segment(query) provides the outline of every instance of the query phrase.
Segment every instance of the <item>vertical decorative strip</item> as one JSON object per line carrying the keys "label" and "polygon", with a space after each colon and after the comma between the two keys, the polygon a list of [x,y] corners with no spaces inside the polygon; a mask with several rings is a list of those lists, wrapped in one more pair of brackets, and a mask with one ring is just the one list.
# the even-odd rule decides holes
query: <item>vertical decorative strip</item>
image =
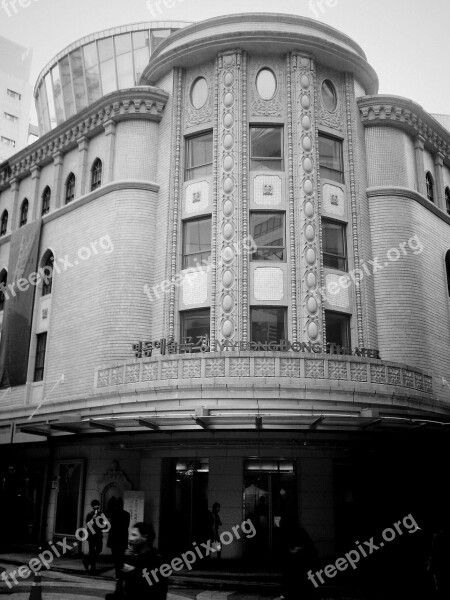
{"label": "vertical decorative strip", "polygon": [[222,60],[220,56],[215,63],[214,86],[214,101],[213,140],[213,186],[212,209],[212,233],[211,256],[212,265],[211,278],[211,298],[210,321],[210,329],[211,347],[214,348],[218,330],[216,320],[217,287],[218,255],[218,249],[217,245],[218,241],[218,202],[219,194],[218,185],[219,137],[219,74],[221,67]]}
{"label": "vertical decorative strip", "polygon": [[321,323],[319,317],[319,305],[316,298],[320,279],[319,274],[320,268],[319,223],[320,216],[317,198],[316,165],[316,136],[315,113],[314,74],[314,63],[310,57],[301,55],[293,55],[293,61],[296,91],[298,162],[297,169],[300,194],[300,230],[302,237],[299,244],[301,253],[299,262],[301,283],[301,323],[302,341],[309,342],[316,342],[320,341]]}
{"label": "vertical decorative strip", "polygon": [[220,262],[218,266],[218,303],[216,319],[216,331],[220,339],[229,340],[239,339],[239,253],[239,218],[238,201],[240,177],[239,151],[240,135],[239,125],[241,120],[239,100],[240,96],[241,52],[231,52],[219,55],[219,88],[218,92],[219,108],[219,137],[218,208],[217,228],[220,252]]}
{"label": "vertical decorative strip", "polygon": [[174,81],[176,106],[175,111],[175,138],[172,157],[174,155],[173,166],[173,184],[172,191],[171,212],[168,219],[171,219],[171,227],[172,235],[170,253],[170,279],[172,283],[170,289],[169,312],[169,337],[174,337],[175,331],[175,314],[176,290],[174,282],[177,266],[177,252],[179,221],[179,211],[181,178],[181,158],[182,116],[182,83],[183,73],[181,68],[175,69],[175,79]]}
{"label": "vertical decorative strip", "polygon": [[241,146],[242,150],[241,171],[241,203],[242,207],[241,220],[241,238],[239,248],[241,256],[241,328],[241,341],[248,341],[249,305],[249,296],[248,292],[249,282],[249,255],[247,251],[249,244],[247,243],[249,232],[248,191],[248,138],[249,132],[247,102],[247,93],[248,63],[247,54],[243,51],[242,58],[242,66],[241,70],[242,84],[241,107],[242,139]]}
{"label": "vertical decorative strip", "polygon": [[295,209],[294,180],[294,151],[293,128],[293,90],[292,85],[293,63],[292,55],[288,53],[287,60],[287,131],[288,153],[288,178],[289,230],[290,256],[290,277],[291,299],[291,318],[292,328],[291,339],[295,342],[299,341],[298,334],[298,320],[297,285],[298,279],[296,266],[299,264],[296,255],[296,226],[295,221],[296,213]]}
{"label": "vertical decorative strip", "polygon": [[[356,108],[356,102],[354,96],[353,80],[349,73],[345,73],[345,89],[346,111],[348,152],[349,160],[351,209],[352,219],[352,234],[353,246],[354,264],[360,266],[358,233],[357,205],[355,171],[355,159],[353,139],[354,137],[354,128],[356,116],[356,111],[352,109],[352,105]],[[355,285],[357,324],[358,344],[359,348],[364,346],[364,339],[362,309],[361,292],[361,283],[359,270],[355,269],[356,280]]]}

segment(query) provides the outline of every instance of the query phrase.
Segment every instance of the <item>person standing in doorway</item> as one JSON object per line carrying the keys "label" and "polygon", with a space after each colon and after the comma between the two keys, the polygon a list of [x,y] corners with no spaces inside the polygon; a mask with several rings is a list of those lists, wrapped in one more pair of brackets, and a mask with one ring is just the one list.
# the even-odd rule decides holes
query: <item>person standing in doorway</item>
{"label": "person standing in doorway", "polygon": [[89,549],[88,558],[83,558],[82,562],[86,570],[89,574],[94,575],[97,573],[96,563],[98,555],[101,553],[103,544],[103,535],[102,530],[98,524],[98,518],[100,514],[100,502],[94,499],[91,503],[92,510],[86,515],[86,523],[88,531],[88,536],[87,540]]}
{"label": "person standing in doorway", "polygon": [[128,544],[128,532],[130,521],[130,513],[124,510],[124,503],[122,498],[118,498],[116,501],[110,516],[111,526],[108,537],[107,545],[111,550],[114,564],[116,580],[120,577],[124,557]]}

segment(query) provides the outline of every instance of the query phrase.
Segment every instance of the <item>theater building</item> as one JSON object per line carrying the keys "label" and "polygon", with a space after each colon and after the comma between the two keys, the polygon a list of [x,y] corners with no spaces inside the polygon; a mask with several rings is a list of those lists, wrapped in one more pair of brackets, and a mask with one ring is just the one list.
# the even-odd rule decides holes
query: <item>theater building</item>
{"label": "theater building", "polygon": [[280,520],[296,519],[308,530],[322,556],[335,556],[358,531],[386,526],[412,511],[418,521],[448,505],[444,478],[450,411],[450,315],[449,311],[450,229],[450,134],[443,117],[435,118],[411,99],[378,94],[378,78],[361,48],[344,34],[320,22],[289,15],[247,14],[221,17],[198,23],[145,23],[97,33],[69,46],[44,68],[34,90],[42,137],[0,166],[1,377],[0,460],[3,505],[21,528],[12,541],[22,543],[73,535],[94,497],[107,506],[111,496],[142,499],[145,519],[155,524],[161,548],[178,552],[198,537],[206,507],[219,501],[224,531],[251,517],[258,532],[255,541],[241,539],[223,547],[223,559],[277,553]]}

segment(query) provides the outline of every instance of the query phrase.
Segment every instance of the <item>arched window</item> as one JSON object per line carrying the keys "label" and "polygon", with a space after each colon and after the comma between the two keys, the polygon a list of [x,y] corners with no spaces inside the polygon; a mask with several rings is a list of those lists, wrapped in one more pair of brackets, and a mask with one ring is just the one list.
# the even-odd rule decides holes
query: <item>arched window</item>
{"label": "arched window", "polygon": [[7,270],[3,269],[0,274],[0,311],[4,311],[5,295],[7,280]]}
{"label": "arched window", "polygon": [[2,214],[0,228],[0,236],[2,236],[6,235],[8,223],[8,211],[4,210]]}
{"label": "arched window", "polygon": [[427,170],[425,177],[426,181],[426,185],[427,197],[431,202],[434,202],[434,184],[433,179],[431,173]]}
{"label": "arched window", "polygon": [[102,162],[98,157],[94,162],[92,167],[91,174],[91,191],[95,190],[96,189],[101,186],[102,172]]}
{"label": "arched window", "polygon": [[74,199],[75,195],[75,183],[76,181],[74,173],[70,173],[66,180],[65,189],[65,202],[66,204],[70,202]]}
{"label": "arched window", "polygon": [[50,211],[50,207],[51,191],[49,186],[46,186],[46,187],[43,192],[42,197],[42,216],[46,215]]}
{"label": "arched window", "polygon": [[20,218],[19,227],[23,226],[27,223],[28,215],[29,204],[28,199],[25,198],[22,203],[20,211]]}
{"label": "arched window", "polygon": [[449,298],[450,296],[450,250],[448,251],[447,251],[445,259],[446,271],[447,282],[448,292]]}
{"label": "arched window", "polygon": [[45,296],[51,294],[52,290],[52,286],[54,263],[54,257],[53,252],[49,251],[44,257],[42,265],[42,272],[43,274],[42,279],[43,279],[42,294],[40,295]]}
{"label": "arched window", "polygon": [[446,209],[448,214],[450,215],[450,187],[447,186],[445,189],[445,195]]}

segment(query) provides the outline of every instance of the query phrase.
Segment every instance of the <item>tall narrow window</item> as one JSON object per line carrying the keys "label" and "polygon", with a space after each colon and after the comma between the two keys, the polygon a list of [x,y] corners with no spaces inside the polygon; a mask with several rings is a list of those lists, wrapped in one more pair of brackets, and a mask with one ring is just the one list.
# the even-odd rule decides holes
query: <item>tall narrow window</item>
{"label": "tall narrow window", "polygon": [[7,271],[3,269],[1,273],[0,274],[0,311],[4,310],[5,297],[4,290],[6,289],[7,279]]}
{"label": "tall narrow window", "polygon": [[447,282],[448,292],[449,298],[450,296],[450,250],[448,251],[447,251],[445,259],[446,271]]}
{"label": "tall narrow window", "polygon": [[349,348],[351,344],[350,329],[350,315],[331,311],[325,311],[325,318],[326,330],[327,344],[334,344],[343,347]]}
{"label": "tall narrow window", "polygon": [[46,186],[42,195],[42,216],[43,216],[49,213],[50,209],[51,190],[49,186]]}
{"label": "tall narrow window", "polygon": [[252,126],[250,129],[250,170],[271,170],[279,171],[284,169],[283,152],[283,128],[279,126],[275,127],[257,126]]}
{"label": "tall narrow window", "polygon": [[91,178],[91,191],[95,190],[101,186],[102,176],[102,162],[98,157],[94,162],[92,167]]}
{"label": "tall narrow window", "polygon": [[76,183],[75,175],[71,172],[67,178],[65,188],[65,202],[66,204],[70,202],[74,199],[75,195],[75,181]]}
{"label": "tall narrow window", "polygon": [[345,224],[324,219],[322,220],[323,242],[323,262],[325,267],[336,269],[343,271],[347,271],[347,258],[346,235],[346,228]]}
{"label": "tall narrow window", "polygon": [[52,252],[49,252],[45,261],[43,265],[43,270],[44,276],[42,277],[43,281],[42,293],[41,295],[43,296],[51,294],[52,289],[52,285],[54,264],[54,256]]}
{"label": "tall narrow window", "polygon": [[284,261],[286,257],[285,254],[285,232],[284,213],[278,212],[264,212],[254,212],[250,214],[250,231],[257,247],[256,252],[252,254],[251,261]]}
{"label": "tall narrow window", "polygon": [[22,203],[20,211],[20,219],[19,226],[21,227],[27,224],[28,215],[29,203],[27,199],[25,198]]}
{"label": "tall narrow window", "polygon": [[7,231],[8,221],[8,211],[4,210],[2,214],[0,228],[0,236],[2,236],[6,235]]}
{"label": "tall narrow window", "polygon": [[186,139],[186,152],[185,175],[185,179],[186,181],[201,177],[206,177],[212,174],[213,152],[213,133],[211,132],[200,134]]}
{"label": "tall narrow window", "polygon": [[34,381],[36,382],[43,381],[45,360],[46,346],[47,336],[47,332],[45,332],[37,335],[36,352],[35,364],[34,375]]}
{"label": "tall narrow window", "polygon": [[447,186],[445,189],[445,195],[446,209],[448,214],[450,215],[450,188]]}
{"label": "tall narrow window", "polygon": [[433,179],[431,173],[427,171],[425,176],[426,184],[426,188],[427,196],[428,200],[434,203],[434,184]]}
{"label": "tall narrow window", "polygon": [[211,217],[199,219],[183,222],[183,252],[182,269],[193,268],[199,264],[205,265],[211,257]]}
{"label": "tall narrow window", "polygon": [[343,150],[343,145],[341,140],[323,134],[319,134],[319,154],[320,178],[329,179],[340,183],[344,183]]}

